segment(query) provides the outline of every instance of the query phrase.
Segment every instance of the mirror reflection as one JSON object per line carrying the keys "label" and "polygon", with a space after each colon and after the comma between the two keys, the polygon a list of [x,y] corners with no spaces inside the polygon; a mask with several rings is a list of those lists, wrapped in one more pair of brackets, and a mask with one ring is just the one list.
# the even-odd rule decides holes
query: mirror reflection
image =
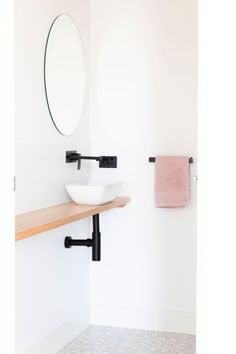
{"label": "mirror reflection", "polygon": [[58,16],[54,21],[50,29],[47,40],[44,63],[44,77],[47,102],[50,114],[54,124],[60,133],[67,136],[72,134],[77,128],[82,115],[84,105],[86,80],[84,53],[81,39],[77,27],[70,16],[64,14]]}

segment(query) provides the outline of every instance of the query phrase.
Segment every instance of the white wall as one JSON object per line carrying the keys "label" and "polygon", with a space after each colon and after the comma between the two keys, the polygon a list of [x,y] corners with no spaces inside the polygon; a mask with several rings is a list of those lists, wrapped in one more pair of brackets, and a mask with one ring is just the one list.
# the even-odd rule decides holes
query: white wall
{"label": "white wall", "polygon": [[[92,170],[94,179],[107,178],[124,181],[122,195],[131,195],[132,201],[128,207],[102,215],[101,220],[102,242],[102,263],[91,265],[91,297],[92,323],[104,324],[191,333],[195,331],[195,316],[196,222],[196,185],[193,181],[193,177],[196,173],[197,65],[197,0],[192,0],[134,0],[91,0],[91,62],[91,121],[93,154],[118,154],[118,170]],[[186,209],[156,209],[154,205],[154,165],[148,162],[148,157],[157,154],[186,155],[194,157],[194,164],[190,166],[191,203]]]}
{"label": "white wall", "polygon": [[199,177],[198,230],[198,271],[197,338],[197,353],[201,354],[210,353],[218,354],[225,353],[236,353],[235,329],[236,307],[236,284],[235,280],[236,260],[235,254],[236,246],[235,199],[236,193],[236,166],[235,161],[236,141],[235,137],[236,125],[235,85],[236,81],[236,46],[234,45],[236,29],[235,15],[236,11],[236,2],[229,0],[222,2],[217,2],[213,0],[200,0],[199,27],[199,136]]}
{"label": "white wall", "polygon": [[[16,199],[16,211],[20,213],[69,200],[64,190],[64,184],[76,180],[87,180],[89,176],[89,165],[85,163],[82,170],[78,172],[75,164],[65,165],[65,151],[71,149],[77,149],[84,153],[89,153],[89,136],[88,99],[85,111],[77,131],[71,137],[65,137],[59,134],[52,123],[48,110],[44,91],[43,70],[45,44],[50,26],[55,17],[61,13],[68,13],[73,17],[79,28],[88,58],[89,18],[88,1],[80,0],[53,0],[47,1],[17,0],[15,13],[16,53],[15,67],[16,83],[16,182],[17,186]],[[30,347],[27,353],[52,354],[62,347],[89,322],[88,314],[89,288],[89,253],[87,249],[65,250],[63,245],[65,235],[88,237],[88,220],[68,225],[16,243],[16,315],[17,353],[21,353]]]}
{"label": "white wall", "polygon": [[1,49],[0,64],[0,120],[1,124],[0,135],[1,167],[0,180],[0,228],[1,232],[0,243],[0,339],[0,353],[9,354],[14,352],[14,243],[14,194],[13,187],[14,165],[14,88],[14,49],[13,36],[14,32],[13,28],[14,18],[14,4],[13,0],[0,2],[0,45]]}

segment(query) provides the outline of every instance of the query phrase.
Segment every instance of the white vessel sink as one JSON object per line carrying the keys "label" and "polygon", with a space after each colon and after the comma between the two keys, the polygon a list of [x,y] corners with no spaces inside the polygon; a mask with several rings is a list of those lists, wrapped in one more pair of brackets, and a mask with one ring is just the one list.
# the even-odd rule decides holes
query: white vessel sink
{"label": "white vessel sink", "polygon": [[65,185],[65,188],[70,197],[74,202],[78,204],[93,205],[98,205],[105,204],[114,200],[118,196],[122,183],[122,182],[108,184],[98,183],[94,183],[88,182],[90,183],[84,184],[74,183]]}

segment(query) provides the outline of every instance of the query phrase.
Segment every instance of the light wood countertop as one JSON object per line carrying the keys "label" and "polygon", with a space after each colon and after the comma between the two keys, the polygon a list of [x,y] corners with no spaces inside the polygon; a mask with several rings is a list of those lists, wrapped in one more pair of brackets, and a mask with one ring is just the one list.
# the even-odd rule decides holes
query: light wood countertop
{"label": "light wood countertop", "polygon": [[113,201],[103,205],[78,205],[73,202],[69,202],[45,208],[22,214],[16,216],[16,240],[21,240],[32,236],[61,226],[105,211],[118,207],[123,207],[130,202],[130,197],[118,197]]}

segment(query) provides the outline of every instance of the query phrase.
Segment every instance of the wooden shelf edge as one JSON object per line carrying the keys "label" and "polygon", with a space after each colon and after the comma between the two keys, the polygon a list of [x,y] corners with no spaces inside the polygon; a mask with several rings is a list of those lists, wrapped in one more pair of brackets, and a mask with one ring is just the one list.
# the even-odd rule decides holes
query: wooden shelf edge
{"label": "wooden shelf edge", "polygon": [[73,202],[69,202],[41,209],[27,213],[21,214],[16,216],[16,241],[22,240],[26,238],[31,237],[40,233],[48,231],[56,228],[91,216],[100,213],[119,207],[123,207],[130,202],[130,197],[118,197],[113,201],[103,205],[92,206],[86,205],[78,205]]}

